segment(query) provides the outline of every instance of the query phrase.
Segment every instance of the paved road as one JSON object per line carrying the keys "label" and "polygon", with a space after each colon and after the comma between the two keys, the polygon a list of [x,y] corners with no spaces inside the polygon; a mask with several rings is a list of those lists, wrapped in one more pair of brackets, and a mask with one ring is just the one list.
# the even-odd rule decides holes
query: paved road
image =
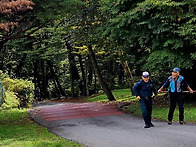
{"label": "paved road", "polygon": [[130,114],[126,114],[119,111],[111,104],[89,103],[80,103],[76,104],[70,103],[63,103],[59,104],[47,103],[49,104],[35,106],[33,110],[30,111],[32,118],[38,123],[48,128],[48,130],[59,136],[63,137],[67,139],[72,140],[90,147],[196,147],[196,124],[191,124],[181,125],[177,123],[173,123],[170,127],[166,122],[152,121],[155,127],[147,129],[142,128],[144,124],[142,118],[136,117]]}

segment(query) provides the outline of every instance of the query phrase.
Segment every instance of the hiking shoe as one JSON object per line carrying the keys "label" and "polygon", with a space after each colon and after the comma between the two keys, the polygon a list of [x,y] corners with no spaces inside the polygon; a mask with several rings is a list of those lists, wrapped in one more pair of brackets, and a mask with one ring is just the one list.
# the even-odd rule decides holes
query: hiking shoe
{"label": "hiking shoe", "polygon": [[182,126],[185,122],[184,121],[180,121],[180,123]]}
{"label": "hiking shoe", "polygon": [[172,123],[172,121],[168,121],[168,125],[171,125]]}
{"label": "hiking shoe", "polygon": [[154,127],[155,126],[151,123],[150,122],[150,127]]}
{"label": "hiking shoe", "polygon": [[144,128],[150,128],[150,125],[145,125]]}

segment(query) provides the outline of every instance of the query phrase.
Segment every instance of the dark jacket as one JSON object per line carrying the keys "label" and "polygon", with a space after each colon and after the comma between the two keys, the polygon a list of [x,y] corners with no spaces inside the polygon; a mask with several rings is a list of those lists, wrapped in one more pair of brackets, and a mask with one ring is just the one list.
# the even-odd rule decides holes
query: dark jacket
{"label": "dark jacket", "polygon": [[133,87],[133,91],[136,96],[137,98],[137,96],[146,97],[151,97],[153,93],[152,93],[153,91],[155,95],[157,95],[157,91],[155,87],[154,82],[150,79],[147,83],[145,82],[141,79],[140,81],[136,83]]}

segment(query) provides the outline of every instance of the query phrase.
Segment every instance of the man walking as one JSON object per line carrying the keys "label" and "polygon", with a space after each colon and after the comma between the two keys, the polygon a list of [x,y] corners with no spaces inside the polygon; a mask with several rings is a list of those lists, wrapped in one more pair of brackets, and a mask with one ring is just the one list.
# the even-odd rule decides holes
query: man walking
{"label": "man walking", "polygon": [[153,91],[156,97],[157,96],[157,92],[155,88],[154,83],[150,78],[149,76],[150,76],[148,72],[143,72],[142,75],[142,79],[134,85],[133,90],[133,91],[140,103],[141,109],[142,110],[142,114],[145,124],[144,128],[147,128],[154,127],[154,126],[151,121],[152,109],[152,95]]}
{"label": "man walking", "polygon": [[183,76],[180,75],[180,69],[178,68],[174,68],[172,72],[172,76],[170,76],[160,89],[159,88],[158,92],[161,93],[163,89],[169,87],[170,105],[168,116],[168,124],[170,125],[172,124],[173,114],[176,107],[176,103],[178,102],[179,108],[179,120],[180,124],[184,124],[184,113],[183,100],[182,87],[186,87],[189,91],[191,93],[193,93],[193,91],[186,82]]}

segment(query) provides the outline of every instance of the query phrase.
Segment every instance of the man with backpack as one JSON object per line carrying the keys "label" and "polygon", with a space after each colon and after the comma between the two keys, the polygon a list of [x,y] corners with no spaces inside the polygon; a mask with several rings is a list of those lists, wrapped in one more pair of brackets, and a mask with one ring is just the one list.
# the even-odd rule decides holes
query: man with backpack
{"label": "man with backpack", "polygon": [[184,124],[184,113],[183,100],[183,96],[182,91],[183,93],[183,87],[187,88],[188,89],[190,93],[192,93],[194,92],[189,86],[186,82],[183,76],[180,75],[180,69],[178,68],[174,68],[172,72],[172,76],[170,76],[160,89],[159,88],[158,92],[161,93],[163,89],[169,87],[170,105],[168,117],[168,124],[171,125],[172,123],[173,114],[176,106],[177,101],[178,102],[179,108],[179,120],[180,124]]}
{"label": "man with backpack", "polygon": [[157,91],[155,87],[154,83],[150,78],[150,76],[148,72],[143,72],[142,75],[142,79],[134,85],[133,90],[133,91],[140,103],[141,108],[142,112],[142,114],[145,124],[144,128],[147,128],[154,127],[154,126],[151,121],[152,109],[152,94],[154,93],[156,98],[157,94]]}

